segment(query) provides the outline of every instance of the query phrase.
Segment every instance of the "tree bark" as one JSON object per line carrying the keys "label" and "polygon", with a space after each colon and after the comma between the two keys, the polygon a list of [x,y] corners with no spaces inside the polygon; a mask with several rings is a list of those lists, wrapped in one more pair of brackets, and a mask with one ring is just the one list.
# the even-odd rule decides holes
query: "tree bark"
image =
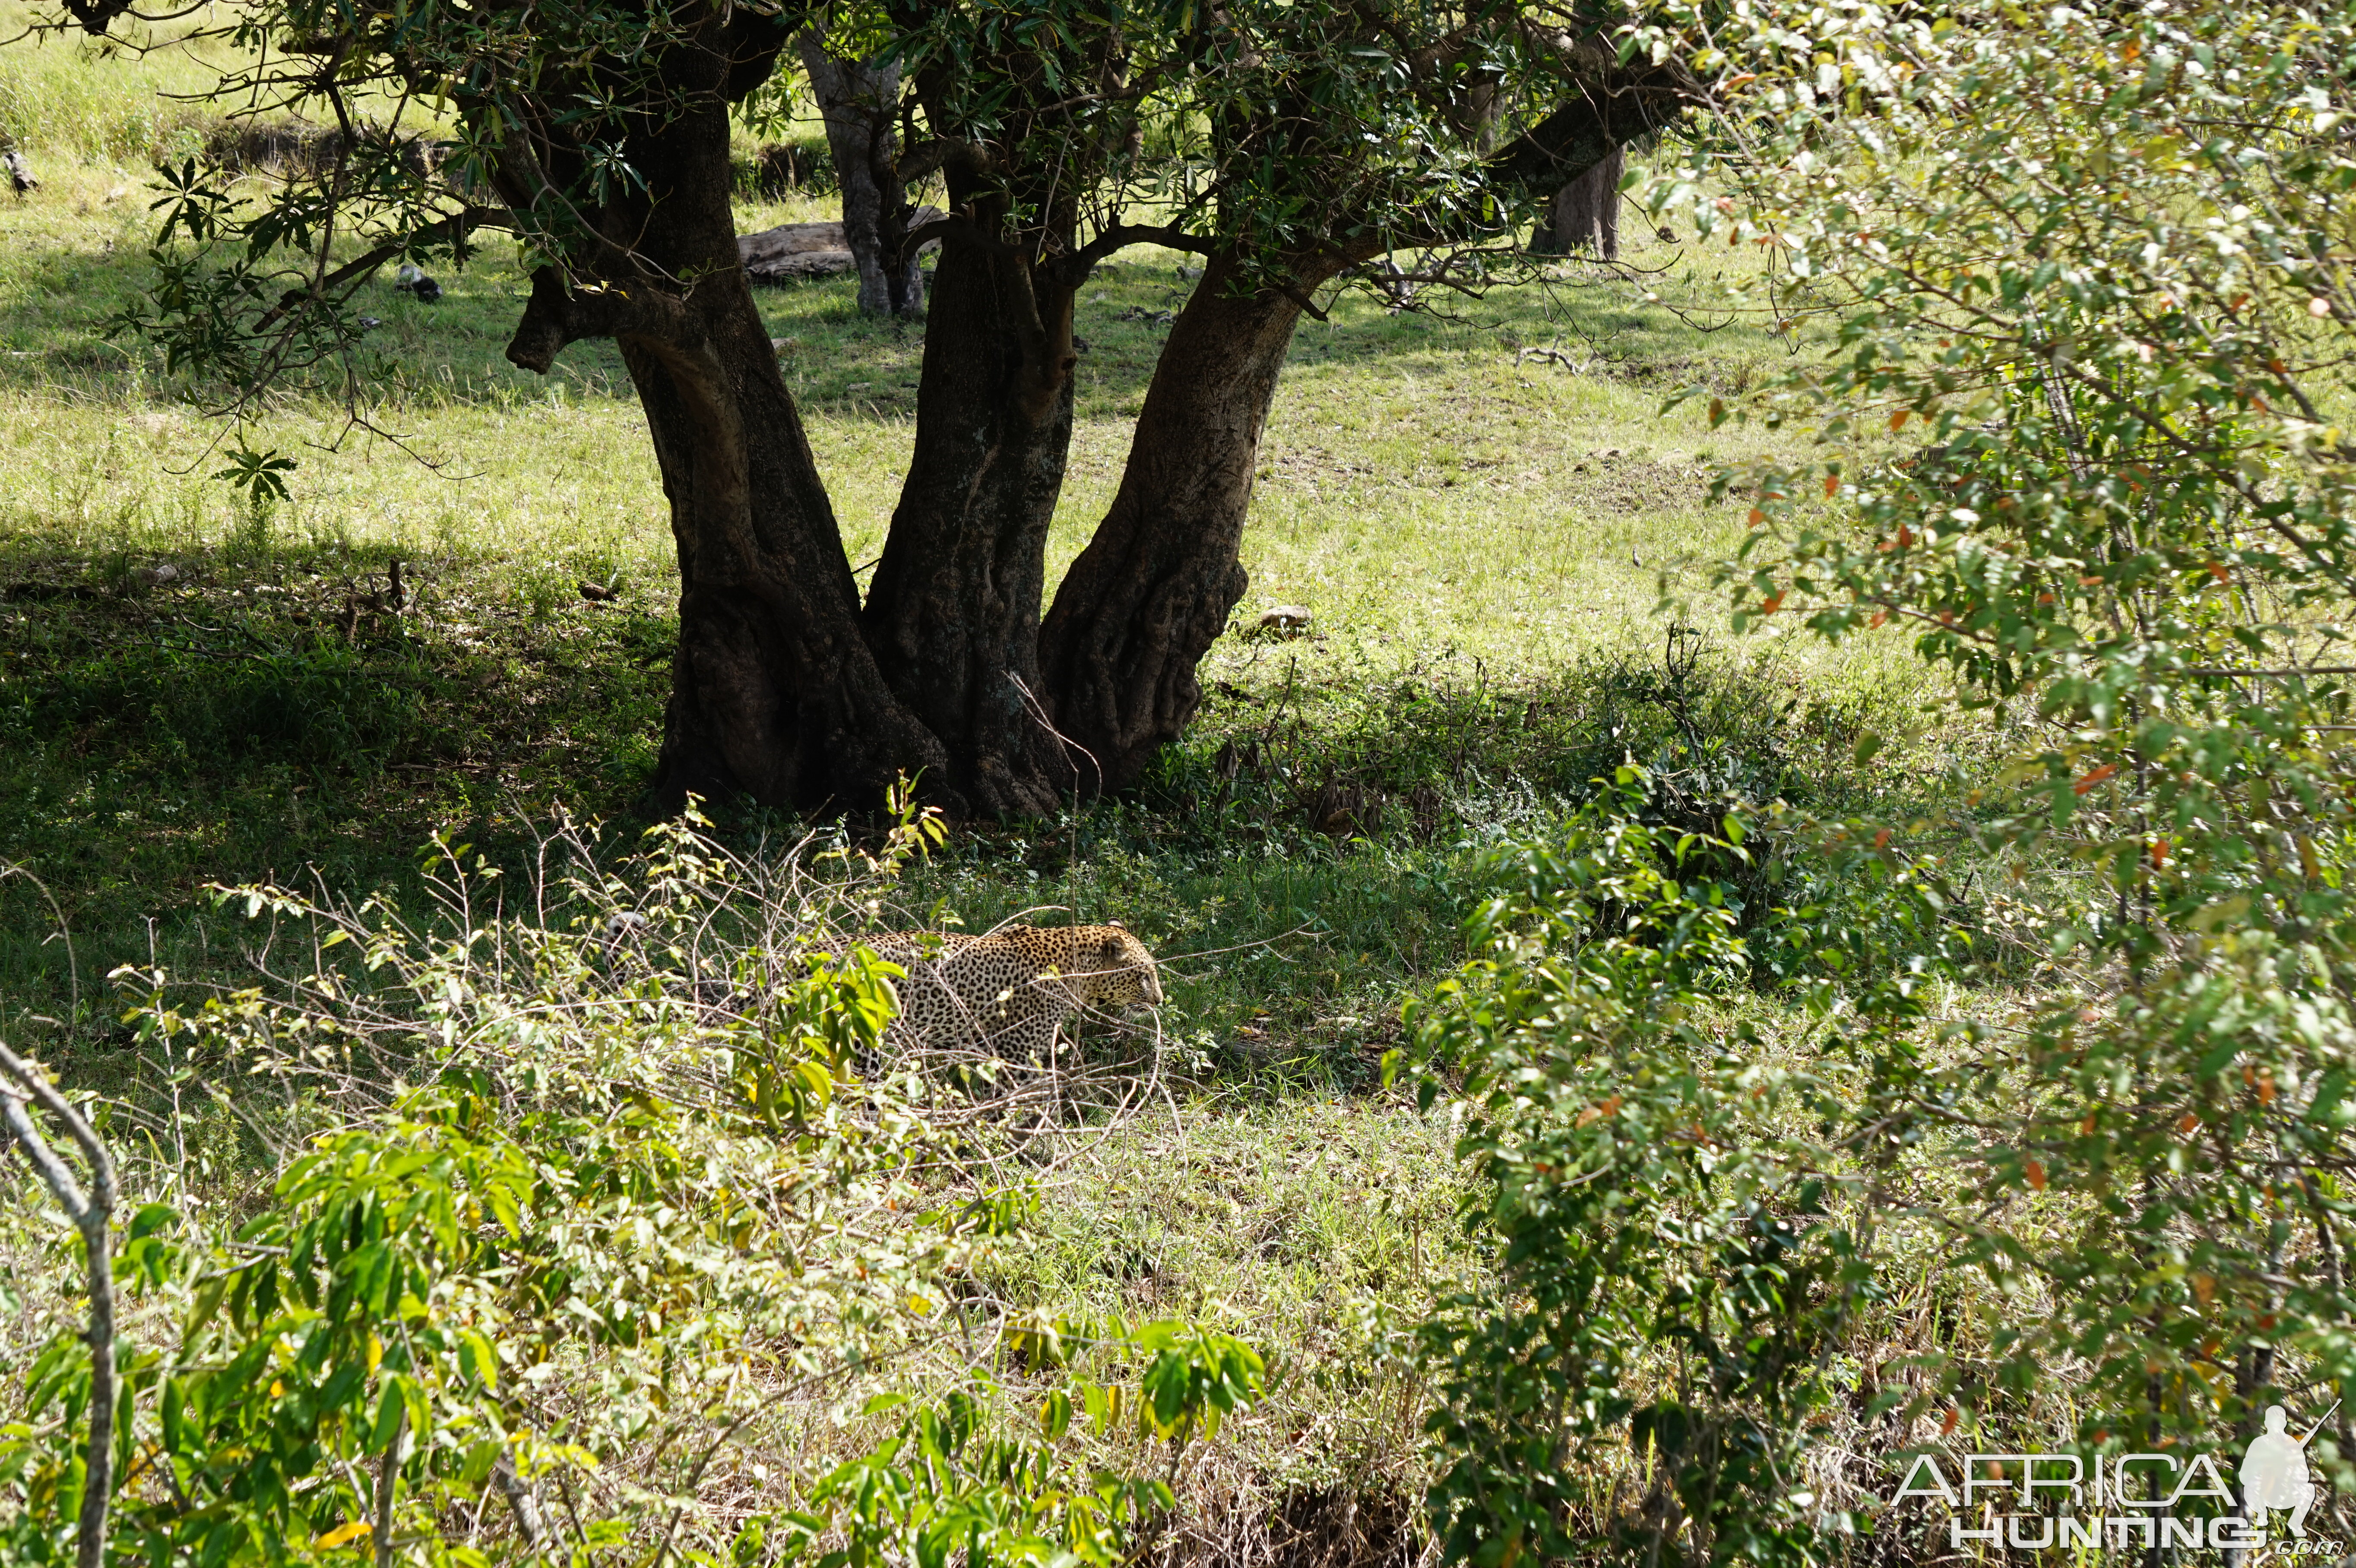
{"label": "tree bark", "polygon": [[[1148,393],[1115,504],[1040,621],[1046,535],[1064,475],[1073,421],[1073,297],[1098,255],[1156,232],[1117,225],[1080,251],[1069,170],[1010,168],[987,146],[945,139],[900,165],[942,171],[951,210],[916,237],[944,241],[921,385],[916,452],[874,583],[862,607],[828,499],[739,261],[730,209],[725,93],[683,80],[670,112],[648,115],[628,153],[645,182],[599,219],[603,240],[584,245],[569,276],[543,268],[509,357],[541,370],[568,340],[615,336],[641,397],[672,512],[681,574],[680,645],[662,752],[659,795],[748,793],[771,806],[841,810],[873,804],[899,773],[923,773],[928,796],[954,814],[1045,813],[1062,797],[1130,786],[1200,704],[1194,669],[1248,584],[1237,551],[1275,383],[1308,292],[1398,237],[1366,226],[1294,261],[1289,283],[1239,293],[1240,259],[1218,254],[1173,328]],[[1507,178],[1541,168],[1558,185],[1609,152],[1618,120],[1643,117],[1643,101],[1622,96],[1565,108],[1492,161]]]}
{"label": "tree bark", "polygon": [[1617,260],[1621,197],[1619,184],[1625,172],[1625,148],[1616,146],[1602,161],[1560,188],[1554,199],[1555,251],[1565,254],[1590,249],[1605,261]]}
{"label": "tree bark", "polygon": [[[583,247],[602,259],[594,281],[541,268],[507,357],[543,374],[565,343],[595,336],[615,337],[641,400],[670,507],[680,575],[679,642],[656,792],[661,801],[745,792],[776,807],[861,807],[879,799],[900,770],[947,773],[942,745],[892,692],[861,634],[857,591],[825,489],[738,258],[730,199],[728,104],[716,83],[680,82],[680,106],[630,137],[629,154],[645,190],[605,217],[601,228],[631,242]],[[945,788],[936,796],[953,811],[966,804]]]}
{"label": "tree bark", "polygon": [[1058,728],[1080,755],[1083,793],[1124,789],[1135,784],[1161,746],[1181,736],[1202,699],[1195,667],[1249,586],[1239,547],[1273,392],[1307,293],[1344,264],[1338,255],[1311,270],[1290,292],[1235,293],[1237,261],[1227,253],[1215,256],[1172,327],[1140,413],[1120,488],[1090,542],[1070,567],[1038,637]]}
{"label": "tree bark", "polygon": [[861,280],[857,306],[863,315],[916,317],[925,314],[923,281],[914,249],[905,244],[911,212],[905,187],[894,173],[898,149],[892,119],[899,99],[900,69],[897,64],[841,59],[827,54],[820,31],[811,27],[798,35],[798,49],[818,101],[841,187],[846,240]]}
{"label": "tree bark", "polygon": [[[115,1314],[109,1225],[119,1197],[116,1173],[108,1148],[84,1117],[51,1085],[39,1068],[0,1045],[0,1132],[11,1136],[83,1239],[90,1321],[84,1338],[91,1355],[84,1488],[77,1520],[77,1568],[106,1568],[108,1516],[114,1486],[112,1467],[116,1421],[117,1386]],[[26,1107],[30,1100],[57,1118],[81,1150],[90,1168],[91,1185],[85,1195],[70,1168],[51,1150]],[[9,1138],[0,1136],[0,1152],[5,1152]]]}
{"label": "tree bark", "polygon": [[948,226],[927,325],[915,452],[864,612],[865,631],[888,683],[948,750],[952,788],[980,810],[1029,816],[1052,811],[1059,795],[1084,786],[1050,725],[1040,671],[1038,632],[1047,533],[1066,471],[1074,417],[1072,315],[1076,287],[1053,261],[1041,262],[1000,237],[1004,200],[971,189],[952,171],[950,200],[969,215]]}

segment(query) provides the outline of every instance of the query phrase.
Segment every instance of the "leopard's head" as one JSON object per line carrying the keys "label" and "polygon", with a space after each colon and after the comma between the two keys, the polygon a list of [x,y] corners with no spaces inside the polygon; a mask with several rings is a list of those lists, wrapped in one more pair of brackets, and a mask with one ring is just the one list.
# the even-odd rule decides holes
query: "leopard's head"
{"label": "leopard's head", "polygon": [[1164,1000],[1155,959],[1142,943],[1115,922],[1087,933],[1092,950],[1078,955],[1087,961],[1094,975],[1091,988],[1097,1000],[1109,1003],[1158,1005]]}

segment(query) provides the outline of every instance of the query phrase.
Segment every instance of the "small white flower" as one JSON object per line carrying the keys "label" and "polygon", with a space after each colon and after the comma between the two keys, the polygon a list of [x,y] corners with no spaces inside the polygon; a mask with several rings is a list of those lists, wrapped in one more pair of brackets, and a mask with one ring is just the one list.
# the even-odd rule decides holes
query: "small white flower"
{"label": "small white flower", "polygon": [[2309,299],[2308,308],[2310,315],[2319,319],[2331,317],[2333,311],[2333,306],[2328,299],[2319,296]]}

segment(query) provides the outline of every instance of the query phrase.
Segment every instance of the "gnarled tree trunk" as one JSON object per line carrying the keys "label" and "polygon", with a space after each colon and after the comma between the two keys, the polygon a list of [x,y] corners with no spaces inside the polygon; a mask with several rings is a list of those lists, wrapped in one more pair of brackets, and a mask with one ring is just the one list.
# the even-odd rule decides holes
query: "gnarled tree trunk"
{"label": "gnarled tree trunk", "polygon": [[[1060,586],[1039,636],[1058,731],[1081,752],[1095,789],[1118,790],[1135,784],[1161,746],[1180,737],[1201,700],[1194,670],[1248,585],[1238,553],[1259,445],[1278,376],[1307,293],[1323,281],[1411,236],[1357,232],[1298,261],[1290,289],[1237,294],[1233,259],[1215,259],[1173,326],[1141,412],[1122,484],[1105,519]],[[1615,157],[1623,142],[1656,130],[1684,91],[1673,70],[1651,73],[1569,101],[1489,160],[1495,178],[1541,189],[1574,182]]]}
{"label": "gnarled tree trunk", "polygon": [[1003,200],[969,190],[953,175],[950,198],[968,213],[945,239],[927,325],[915,452],[863,615],[866,633],[887,682],[948,750],[950,784],[979,810],[1036,815],[1052,810],[1058,795],[1081,785],[1049,724],[1037,654],[1046,537],[1066,470],[1073,422],[1072,284],[999,236]]}
{"label": "gnarled tree trunk", "polygon": [[[602,217],[603,243],[584,239],[573,282],[550,265],[535,272],[530,301],[507,352],[517,365],[544,372],[565,343],[586,337],[615,337],[642,400],[671,511],[681,581],[675,682],[666,718],[658,793],[675,801],[690,792],[716,796],[741,790],[779,806],[860,806],[875,800],[901,770],[947,773],[945,749],[893,692],[861,632],[858,595],[830,502],[736,255],[730,187],[728,106],[717,82],[682,82],[682,106],[632,136],[629,153],[646,189]],[[660,208],[663,221],[650,224],[637,204]]]}
{"label": "gnarled tree trunk", "polygon": [[[730,208],[725,76],[746,52],[681,50],[683,77],[709,58],[713,81],[680,80],[678,110],[648,116],[628,152],[646,186],[621,196],[573,256],[571,275],[543,268],[509,357],[542,371],[568,340],[615,336],[641,396],[671,506],[681,574],[680,645],[658,789],[668,796],[741,791],[776,807],[860,807],[874,802],[897,773],[923,771],[930,797],[953,813],[1044,813],[1068,791],[1087,795],[1134,784],[1160,746],[1180,736],[1200,700],[1194,670],[1248,584],[1237,552],[1275,383],[1308,292],[1397,237],[1363,231],[1321,247],[1280,287],[1243,284],[1237,258],[1218,254],[1177,320],[1154,372],[1116,502],[1040,621],[1046,533],[1063,479],[1073,421],[1072,300],[1096,257],[1161,232],[1113,225],[1083,249],[1063,169],[1009,169],[975,144],[943,141],[927,155],[948,179],[950,215],[926,229],[945,243],[927,332],[916,450],[876,581],[862,607],[828,499],[738,261]],[[1551,116],[1548,135],[1494,159],[1507,177],[1574,176],[1608,152],[1622,104],[1607,100]],[[501,191],[512,206],[535,198],[528,179]]]}

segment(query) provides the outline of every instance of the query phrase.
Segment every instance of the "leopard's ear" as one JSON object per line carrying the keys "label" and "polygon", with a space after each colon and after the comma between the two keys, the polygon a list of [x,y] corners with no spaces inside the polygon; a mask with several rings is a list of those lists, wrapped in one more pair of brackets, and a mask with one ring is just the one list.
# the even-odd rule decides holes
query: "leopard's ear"
{"label": "leopard's ear", "polygon": [[1125,929],[1121,922],[1116,919],[1108,921],[1106,923],[1109,929],[1118,931]]}

